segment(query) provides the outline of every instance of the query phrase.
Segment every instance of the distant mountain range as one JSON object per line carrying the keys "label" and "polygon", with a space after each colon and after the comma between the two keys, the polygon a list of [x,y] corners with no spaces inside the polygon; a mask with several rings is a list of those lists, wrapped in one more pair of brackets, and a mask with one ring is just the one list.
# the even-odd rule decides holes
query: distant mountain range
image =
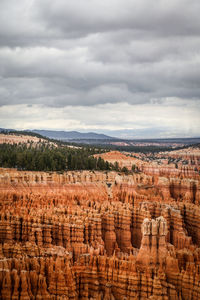
{"label": "distant mountain range", "polygon": [[103,140],[107,139],[105,140],[115,139],[115,138],[102,134],[95,133],[93,132],[83,133],[75,131],[60,131],[42,130],[30,130],[33,132],[37,133],[41,135],[49,138],[62,140],[64,141],[68,140],[87,139],[95,139],[99,140],[99,139]]}
{"label": "distant mountain range", "polygon": [[[82,133],[77,131],[63,131],[45,130],[41,130],[36,129],[32,130],[24,130],[25,133],[26,132],[33,132],[41,135],[42,136],[53,139],[64,140],[62,141],[73,140],[80,140],[78,139],[89,140],[91,139],[96,140],[104,140],[117,139],[107,135],[91,132],[86,133]],[[5,132],[14,131],[18,132],[18,130],[10,129],[0,128],[0,132]],[[19,131],[22,132],[24,132],[23,131]]]}
{"label": "distant mountain range", "polygon": [[[76,131],[67,131],[45,130],[41,130],[37,129],[31,130],[20,130],[0,128],[0,132],[16,132],[16,134],[29,134],[34,135],[32,134],[38,135],[42,137],[46,137],[51,139],[55,139],[65,141],[90,144],[98,144],[99,142],[102,144],[109,144],[112,142],[117,142],[121,141],[125,142],[129,144],[133,141],[138,142],[143,142],[166,143],[174,143],[193,144],[200,143],[200,137],[194,137],[188,138],[190,137],[174,138],[137,138],[139,137],[126,138],[126,135],[120,137],[120,131],[109,131],[114,135],[119,137],[115,137],[100,133],[88,132],[84,133]],[[128,134],[130,130],[127,130],[122,132],[125,133],[129,136]],[[149,137],[153,136],[149,132]]]}

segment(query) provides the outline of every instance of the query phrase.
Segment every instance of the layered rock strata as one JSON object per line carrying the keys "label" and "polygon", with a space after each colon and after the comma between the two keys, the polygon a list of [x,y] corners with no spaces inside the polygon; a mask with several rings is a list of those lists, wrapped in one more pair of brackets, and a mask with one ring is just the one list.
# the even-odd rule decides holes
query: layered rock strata
{"label": "layered rock strata", "polygon": [[70,172],[61,174],[40,172],[22,172],[14,170],[0,169],[0,299],[135,299],[140,300],[151,299],[188,299],[195,300],[200,298],[200,233],[199,180],[190,178],[172,178],[149,175],[141,173],[129,175],[112,172]]}

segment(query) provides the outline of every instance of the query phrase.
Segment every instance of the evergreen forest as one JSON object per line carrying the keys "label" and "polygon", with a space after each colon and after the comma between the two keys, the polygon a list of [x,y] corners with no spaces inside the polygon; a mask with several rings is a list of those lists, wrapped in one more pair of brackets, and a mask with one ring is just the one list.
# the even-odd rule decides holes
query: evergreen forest
{"label": "evergreen forest", "polygon": [[122,170],[119,169],[118,163],[112,164],[105,161],[101,158],[96,158],[92,155],[106,151],[104,150],[90,146],[80,147],[82,148],[76,147],[72,148],[64,145],[63,146],[50,144],[51,143],[39,143],[35,145],[31,144],[14,144],[14,145],[3,143],[5,144],[0,144],[0,167],[9,168],[16,168],[19,170],[42,171],[56,171],[79,170],[113,170],[126,172],[129,171],[125,168]]}

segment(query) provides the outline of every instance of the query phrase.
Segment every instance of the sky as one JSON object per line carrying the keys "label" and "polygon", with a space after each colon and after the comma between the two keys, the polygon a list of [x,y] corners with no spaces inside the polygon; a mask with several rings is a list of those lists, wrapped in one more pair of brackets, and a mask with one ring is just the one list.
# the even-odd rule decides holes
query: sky
{"label": "sky", "polygon": [[90,131],[109,134],[113,136],[130,138],[181,137],[200,137],[200,4],[199,0],[73,0],[19,0],[0,0],[0,127],[16,129],[38,129]]}

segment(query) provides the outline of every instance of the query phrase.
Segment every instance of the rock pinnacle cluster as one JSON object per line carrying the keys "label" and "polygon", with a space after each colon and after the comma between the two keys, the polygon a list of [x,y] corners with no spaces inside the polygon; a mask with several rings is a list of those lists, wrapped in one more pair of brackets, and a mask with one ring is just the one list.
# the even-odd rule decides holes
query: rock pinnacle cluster
{"label": "rock pinnacle cluster", "polygon": [[42,172],[20,171],[13,169],[0,169],[0,300],[58,299],[83,300],[89,299],[110,300],[200,300],[200,182],[199,172],[193,177],[193,171],[199,167],[200,154],[190,155],[191,164],[188,168],[189,172],[182,166],[178,168],[158,166],[145,162],[137,167],[142,170],[136,173],[126,174],[118,172],[90,171],[71,171],[60,174],[55,172]]}

